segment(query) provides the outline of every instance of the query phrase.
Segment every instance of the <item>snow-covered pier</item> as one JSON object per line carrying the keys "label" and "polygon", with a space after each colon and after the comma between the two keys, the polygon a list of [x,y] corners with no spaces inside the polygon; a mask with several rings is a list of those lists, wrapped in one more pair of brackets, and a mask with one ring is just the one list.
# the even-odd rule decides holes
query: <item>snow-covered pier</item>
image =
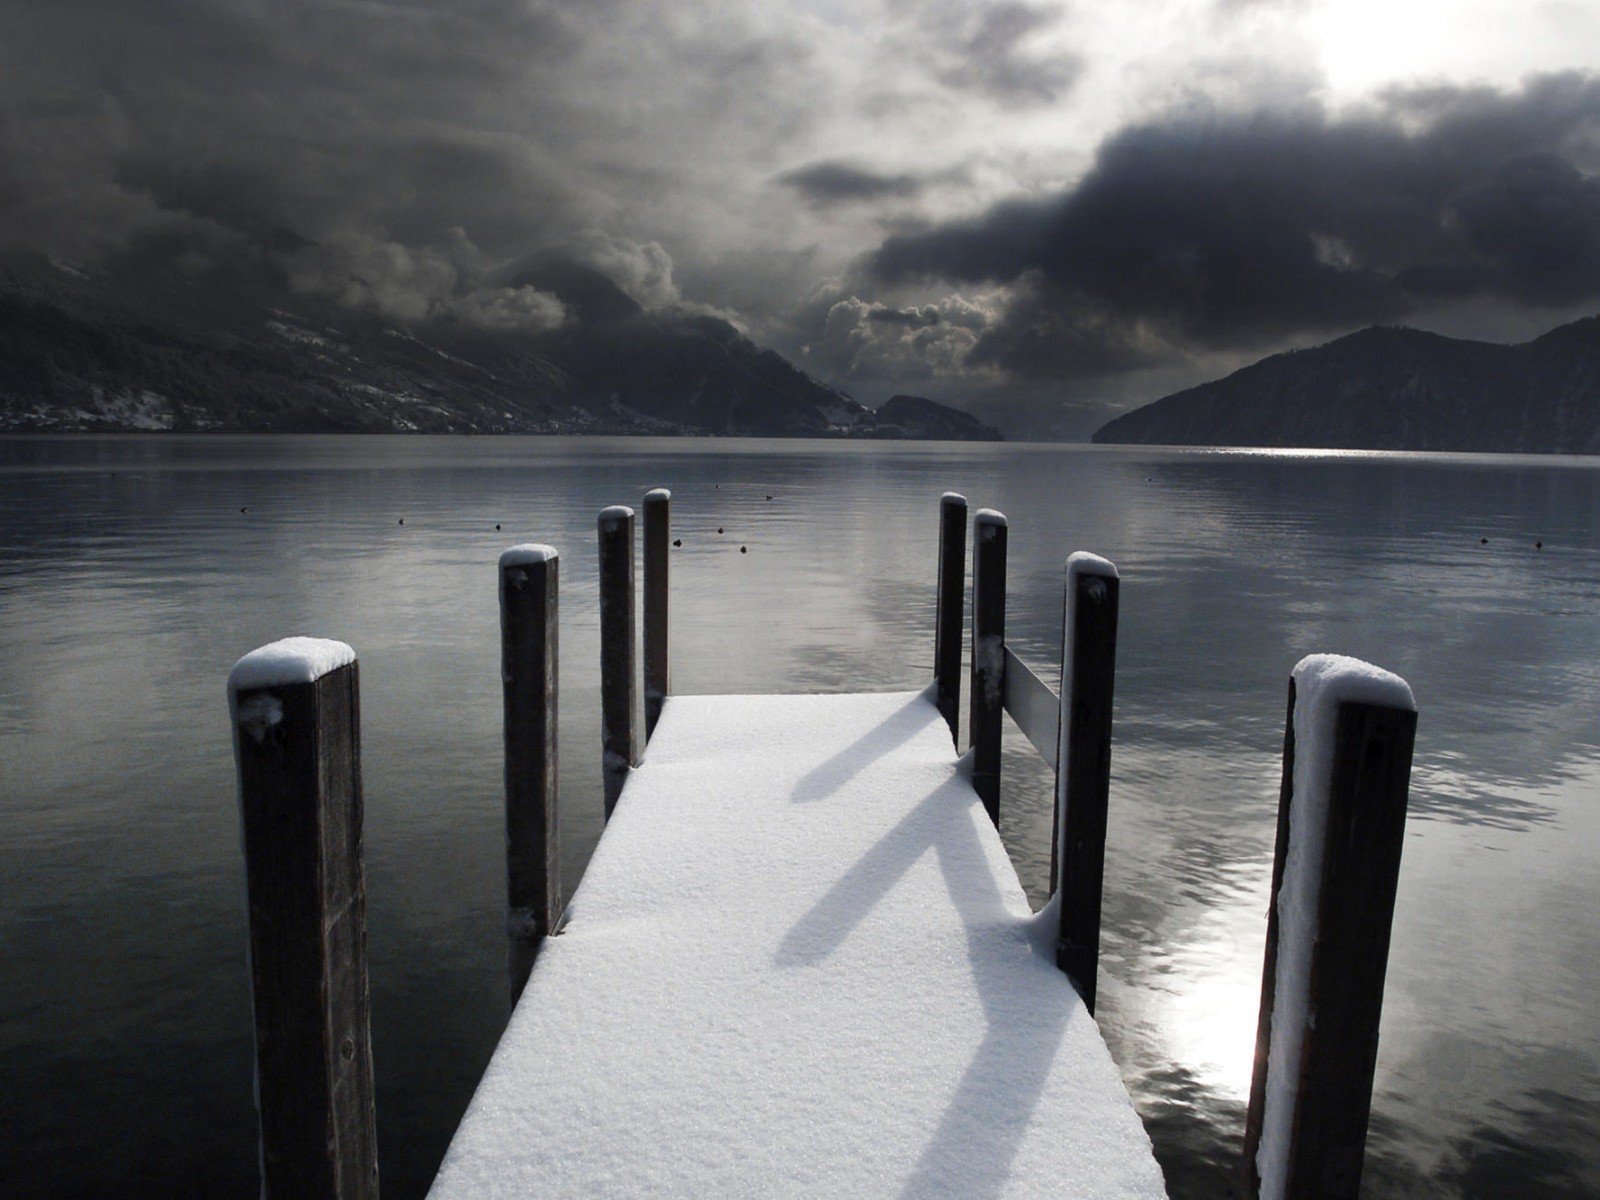
{"label": "snow-covered pier", "polygon": [[[1109,561],[1081,552],[1068,559],[1058,692],[1004,645],[1006,518],[984,509],[973,520],[969,752],[958,757],[967,503],[953,494],[942,500],[933,682],[924,690],[862,695],[671,696],[666,609],[670,495],[658,489],[645,499],[644,737],[640,739],[632,510],[610,507],[599,518],[606,830],[565,913],[556,852],[557,551],[516,546],[500,559],[507,795],[508,917],[516,1008],[429,1194],[439,1200],[541,1196],[1158,1197],[1166,1194],[1152,1148],[1094,1020],[1119,576]],[[1359,1181],[1416,711],[1404,682],[1364,664],[1324,655],[1305,660],[1294,674],[1243,1189],[1253,1198],[1354,1197]],[[294,638],[245,656],[230,681],[250,892],[265,1197],[377,1196],[364,944],[356,662],[345,645]],[[1002,713],[1007,711],[1057,773],[1051,904],[1032,914],[997,833]]]}
{"label": "snow-covered pier", "polygon": [[631,773],[558,937],[549,938],[430,1195],[441,1199],[546,1196],[1165,1196],[1148,1140],[1092,1018],[1056,962],[1053,911],[1034,917],[935,704],[925,692],[871,695],[670,697],[640,766]]}

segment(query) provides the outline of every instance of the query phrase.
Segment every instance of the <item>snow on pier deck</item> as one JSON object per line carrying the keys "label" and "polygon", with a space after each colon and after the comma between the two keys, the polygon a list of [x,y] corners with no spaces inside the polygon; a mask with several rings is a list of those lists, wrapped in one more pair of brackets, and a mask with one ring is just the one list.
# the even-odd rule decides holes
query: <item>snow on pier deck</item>
{"label": "snow on pier deck", "polygon": [[948,728],[926,694],[670,697],[641,766],[633,772],[572,904],[564,932],[548,940],[430,1193],[438,1200],[539,1196],[1164,1197],[1150,1145],[1097,1028],[1054,960],[1053,935],[1034,920],[1000,840],[955,759]]}

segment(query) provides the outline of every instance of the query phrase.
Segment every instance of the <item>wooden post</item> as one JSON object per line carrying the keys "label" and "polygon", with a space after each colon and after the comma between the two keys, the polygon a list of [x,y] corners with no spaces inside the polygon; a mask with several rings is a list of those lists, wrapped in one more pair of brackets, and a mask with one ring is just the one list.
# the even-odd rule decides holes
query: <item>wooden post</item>
{"label": "wooden post", "polygon": [[628,774],[637,760],[636,721],[638,692],[635,679],[636,617],[634,575],[634,510],[625,506],[611,506],[599,513],[599,572],[604,813],[609,820]]}
{"label": "wooden post", "polygon": [[1301,661],[1291,679],[1260,1014],[1245,1141],[1244,1194],[1252,1200],[1353,1200],[1359,1193],[1376,1058],[1383,990],[1404,830],[1416,719],[1415,704],[1403,679],[1351,659],[1319,654]]}
{"label": "wooden post", "polygon": [[508,550],[499,559],[499,586],[502,644],[509,958],[513,1004],[520,996],[543,938],[553,930],[561,905],[558,844],[558,607],[559,557],[553,547],[525,544]]}
{"label": "wooden post", "polygon": [[669,596],[670,490],[658,487],[644,496],[644,691],[645,731],[646,743],[653,732],[670,689],[669,652]]}
{"label": "wooden post", "polygon": [[1073,982],[1091,1016],[1095,1011],[1110,773],[1112,715],[1119,584],[1116,566],[1102,558],[1078,551],[1068,559],[1064,606],[1060,739],[1057,757],[1056,811],[1051,883],[1060,894],[1057,963]]}
{"label": "wooden post", "polygon": [[959,726],[961,649],[967,508],[965,496],[947,491],[940,500],[940,530],[937,568],[934,673],[937,706],[950,728],[953,741],[959,749]]}
{"label": "wooden post", "polygon": [[291,638],[258,649],[237,662],[228,678],[246,871],[256,1057],[263,1200],[376,1200],[378,1185],[365,920],[357,663],[348,645],[323,639]]}
{"label": "wooden post", "polygon": [[972,783],[992,821],[998,826],[1004,679],[1007,521],[1003,513],[983,508],[973,516],[973,545],[972,635],[969,731],[972,754]]}

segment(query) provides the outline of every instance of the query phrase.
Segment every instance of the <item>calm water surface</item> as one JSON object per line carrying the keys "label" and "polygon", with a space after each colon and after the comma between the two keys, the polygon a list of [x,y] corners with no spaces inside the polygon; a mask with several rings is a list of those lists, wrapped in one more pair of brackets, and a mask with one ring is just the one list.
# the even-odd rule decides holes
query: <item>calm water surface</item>
{"label": "calm water surface", "polygon": [[[1061,563],[1077,547],[1114,557],[1124,574],[1100,1019],[1179,1198],[1232,1194],[1253,1045],[1287,676],[1300,655],[1328,649],[1366,657],[1409,678],[1422,709],[1370,1138],[1366,1194],[1376,1197],[1565,1197],[1600,1194],[1600,720],[1600,460],[1180,452],[1086,448],[650,440],[165,438],[0,439],[0,1191],[14,1196],[247,1196],[257,1185],[242,879],[224,680],[233,659],[263,641],[301,631],[349,640],[361,655],[374,1034],[384,1194],[398,1199],[423,1193],[506,1018],[495,557],[506,544],[541,539],[562,549],[562,762],[566,872],[574,884],[600,828],[594,512],[659,484],[674,489],[674,687],[682,692],[899,688],[930,673],[937,496],[950,487],[1011,516],[1010,641],[1038,666],[1059,657]],[[1003,836],[1036,903],[1048,864],[1048,778],[1013,729],[1003,801]]]}

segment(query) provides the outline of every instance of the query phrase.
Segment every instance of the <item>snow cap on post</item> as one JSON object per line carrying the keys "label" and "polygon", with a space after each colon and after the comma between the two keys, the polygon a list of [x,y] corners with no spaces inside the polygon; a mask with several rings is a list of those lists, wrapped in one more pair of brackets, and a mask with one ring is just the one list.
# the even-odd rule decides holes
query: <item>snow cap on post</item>
{"label": "snow cap on post", "polygon": [[1114,563],[1107,559],[1087,551],[1075,551],[1067,560],[1066,569],[1069,580],[1081,574],[1095,575],[1107,578],[1119,578],[1118,570]]}
{"label": "snow cap on post", "polygon": [[645,502],[656,501],[670,501],[672,496],[671,490],[663,487],[659,487],[648,490],[644,497]]}
{"label": "snow cap on post", "polygon": [[337,640],[299,636],[293,636],[259,647],[237,660],[230,671],[228,685],[230,698],[242,691],[314,682],[323,675],[355,661],[356,655],[349,645]]}
{"label": "snow cap on post", "polygon": [[1008,520],[1004,513],[994,509],[982,508],[973,515],[974,526],[1004,527],[1008,526]]}
{"label": "snow cap on post", "polygon": [[1306,656],[1297,663],[1293,670],[1297,691],[1297,716],[1314,713],[1329,718],[1339,702],[1360,702],[1416,712],[1416,704],[1409,684],[1400,676],[1354,657],[1323,653]]}
{"label": "snow cap on post", "polygon": [[238,699],[242,693],[312,683],[335,670],[355,662],[357,656],[348,644],[330,639],[294,636],[262,646],[238,659],[230,670],[228,682],[230,716],[258,742],[283,719],[283,710],[278,698],[270,692],[251,697],[242,708]]}
{"label": "snow cap on post", "polygon": [[598,527],[603,532],[610,532],[616,530],[621,522],[632,519],[635,514],[631,507],[623,505],[612,505],[601,510],[598,517]]}
{"label": "snow cap on post", "polygon": [[559,557],[555,548],[546,544],[527,543],[507,548],[500,557],[499,565],[502,569],[519,566],[527,566],[552,561]]}

